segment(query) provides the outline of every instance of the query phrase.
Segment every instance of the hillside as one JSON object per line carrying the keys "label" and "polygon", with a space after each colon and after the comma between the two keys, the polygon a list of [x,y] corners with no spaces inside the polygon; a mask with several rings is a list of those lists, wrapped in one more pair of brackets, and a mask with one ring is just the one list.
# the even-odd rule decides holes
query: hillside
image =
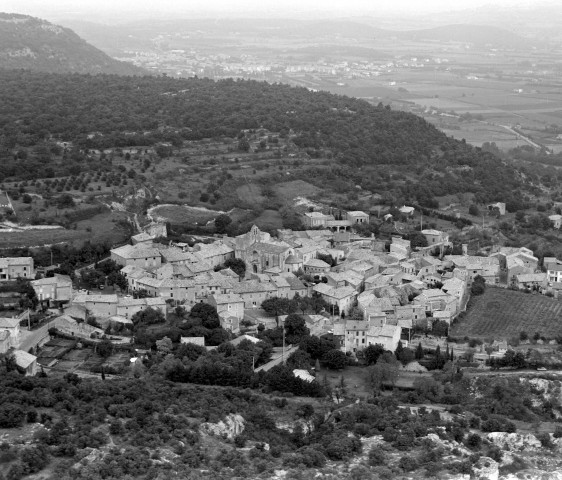
{"label": "hillside", "polygon": [[491,26],[479,25],[458,24],[456,25],[448,25],[427,29],[416,30],[400,32],[393,32],[398,38],[416,41],[427,40],[441,42],[457,42],[470,43],[483,46],[488,45],[495,47],[526,49],[530,48],[530,44],[529,40],[513,32],[504,29]]}
{"label": "hillside", "polygon": [[170,78],[62,75],[0,70],[0,133],[4,147],[1,152],[0,176],[4,179],[25,174],[27,179],[39,178],[48,164],[48,152],[39,161],[36,147],[15,160],[13,155],[20,148],[43,144],[49,139],[71,142],[83,149],[154,145],[165,141],[178,148],[188,141],[222,137],[239,138],[247,131],[262,128],[286,138],[309,159],[323,158],[335,166],[344,166],[339,174],[365,189],[380,192],[402,189],[401,195],[432,208],[434,196],[471,192],[481,201],[519,201],[514,194],[527,186],[516,170],[493,155],[448,137],[420,117],[380,105],[374,106],[362,100],[278,84],[271,85],[264,82],[227,80],[218,82],[205,79],[174,79]]}
{"label": "hillside", "polygon": [[145,73],[142,69],[113,59],[101,51],[89,44],[69,29],[58,26],[43,20],[28,16],[8,13],[0,13],[0,64],[3,68],[14,69],[25,69],[46,72],[60,72],[96,74],[100,73],[124,75],[139,75]]}

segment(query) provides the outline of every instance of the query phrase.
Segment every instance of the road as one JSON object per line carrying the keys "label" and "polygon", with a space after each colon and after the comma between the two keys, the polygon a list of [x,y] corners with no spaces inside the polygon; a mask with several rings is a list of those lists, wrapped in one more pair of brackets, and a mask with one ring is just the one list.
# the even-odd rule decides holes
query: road
{"label": "road", "polygon": [[21,331],[20,336],[21,340],[20,341],[19,349],[27,352],[49,338],[48,329],[53,325],[45,325],[35,330],[29,331],[25,330]]}
{"label": "road", "polygon": [[526,142],[535,148],[539,149],[540,151],[543,147],[530,139],[522,135],[510,127],[505,125],[501,125],[499,124],[497,125],[501,127],[516,135],[516,137]]}
{"label": "road", "polygon": [[272,356],[272,360],[254,370],[257,373],[261,371],[268,371],[273,368],[273,367],[282,363],[284,358],[286,359],[291,354],[295,352],[298,348],[298,346],[289,345],[285,350],[285,356],[283,356],[283,351],[275,352]]}

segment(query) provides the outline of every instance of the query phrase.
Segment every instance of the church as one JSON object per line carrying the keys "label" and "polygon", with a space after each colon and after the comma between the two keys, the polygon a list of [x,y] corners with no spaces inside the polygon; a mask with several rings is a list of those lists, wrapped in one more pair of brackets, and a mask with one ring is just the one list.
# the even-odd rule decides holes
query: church
{"label": "church", "polygon": [[234,241],[235,257],[244,260],[250,272],[255,273],[280,273],[289,271],[293,271],[293,267],[285,264],[287,258],[295,253],[293,248],[285,242],[272,239],[270,233],[262,232],[255,224],[248,233],[235,237]]}

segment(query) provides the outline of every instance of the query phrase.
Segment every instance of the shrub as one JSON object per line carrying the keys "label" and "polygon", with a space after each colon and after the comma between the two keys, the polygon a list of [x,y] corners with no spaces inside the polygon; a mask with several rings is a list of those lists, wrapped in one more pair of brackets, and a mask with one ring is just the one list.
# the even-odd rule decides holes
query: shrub
{"label": "shrub", "polygon": [[418,467],[418,463],[416,459],[414,457],[406,455],[401,458],[398,465],[403,470],[407,472],[409,472],[417,469]]}
{"label": "shrub", "polygon": [[481,437],[477,434],[473,433],[468,435],[466,443],[469,448],[477,450],[481,447],[482,441]]}
{"label": "shrub", "polygon": [[368,455],[368,464],[371,466],[377,466],[386,464],[387,460],[387,456],[386,455],[383,451],[376,447],[372,447]]}

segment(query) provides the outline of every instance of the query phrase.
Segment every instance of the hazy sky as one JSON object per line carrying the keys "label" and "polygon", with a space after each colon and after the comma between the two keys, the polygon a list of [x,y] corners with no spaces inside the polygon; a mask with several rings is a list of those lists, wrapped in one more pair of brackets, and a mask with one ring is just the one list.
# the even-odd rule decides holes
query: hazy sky
{"label": "hazy sky", "polygon": [[16,12],[45,17],[84,16],[84,20],[117,12],[121,18],[115,20],[127,21],[127,17],[136,17],[153,12],[162,15],[189,13],[201,16],[207,15],[242,16],[246,15],[259,16],[270,14],[278,16],[293,17],[299,13],[316,12],[320,14],[344,16],[365,13],[423,13],[469,9],[488,5],[508,8],[514,5],[531,5],[544,2],[540,0],[0,0],[0,11]]}

